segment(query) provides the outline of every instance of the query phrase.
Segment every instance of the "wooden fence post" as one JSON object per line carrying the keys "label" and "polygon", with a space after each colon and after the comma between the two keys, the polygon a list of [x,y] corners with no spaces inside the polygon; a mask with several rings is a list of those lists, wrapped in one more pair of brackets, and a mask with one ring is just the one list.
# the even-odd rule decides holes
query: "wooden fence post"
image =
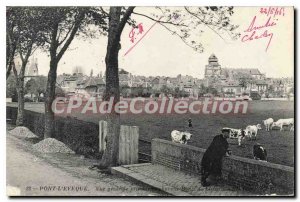
{"label": "wooden fence post", "polygon": [[118,163],[121,165],[135,164],[138,163],[138,146],[139,132],[139,128],[135,126],[129,126],[121,125],[120,131],[119,146],[119,156]]}
{"label": "wooden fence post", "polygon": [[100,121],[99,122],[99,152],[104,152],[105,149],[106,151],[106,141],[105,139],[107,135],[107,122],[102,120]]}

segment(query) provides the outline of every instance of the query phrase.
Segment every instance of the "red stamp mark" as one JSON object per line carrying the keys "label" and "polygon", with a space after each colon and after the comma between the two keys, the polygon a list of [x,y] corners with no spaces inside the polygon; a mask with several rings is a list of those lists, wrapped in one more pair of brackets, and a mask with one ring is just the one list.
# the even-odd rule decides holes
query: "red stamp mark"
{"label": "red stamp mark", "polygon": [[[144,32],[142,23],[139,23],[137,27],[135,28],[134,26],[132,29],[130,33],[129,32],[129,37],[131,42],[132,42],[133,44],[136,39],[136,35],[140,35],[144,34],[142,33]],[[136,34],[136,30],[138,30],[137,34]]]}
{"label": "red stamp mark", "polygon": [[[156,21],[143,35],[144,29],[142,23],[139,23],[137,27],[133,27],[130,33],[129,32],[129,37],[131,42],[134,43],[125,53],[124,56],[125,56],[140,42],[149,32],[158,22]],[[140,36],[138,40],[138,38],[137,34],[138,35]],[[159,21],[161,18],[163,17],[159,18]]]}

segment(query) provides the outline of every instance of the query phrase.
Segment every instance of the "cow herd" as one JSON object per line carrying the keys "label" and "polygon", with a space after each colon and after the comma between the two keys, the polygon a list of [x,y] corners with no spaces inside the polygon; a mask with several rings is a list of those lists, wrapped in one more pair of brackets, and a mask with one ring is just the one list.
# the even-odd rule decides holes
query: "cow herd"
{"label": "cow herd", "polygon": [[[259,130],[262,130],[262,125],[260,124],[256,124],[258,125],[249,125],[244,129],[238,129],[226,127],[222,128],[222,133],[228,133],[230,139],[237,139],[238,143],[238,146],[241,146],[243,140],[245,139],[256,140],[258,133]],[[285,126],[290,127],[290,131],[294,131],[294,118],[283,119],[279,119],[275,123],[273,118],[269,118],[267,119],[262,121],[263,125],[265,126],[265,130],[268,131],[272,130],[275,127],[279,127],[281,132],[282,130],[283,132]],[[187,132],[182,132],[175,130],[174,129],[171,133],[171,138],[173,142],[183,144],[187,144],[187,141],[191,139],[192,135],[191,133]],[[266,161],[267,152],[261,145],[257,143],[257,144],[253,146],[253,153],[254,159]]]}
{"label": "cow herd", "polygon": [[[247,138],[253,140],[253,139],[256,140],[258,133],[258,131],[262,129],[262,125],[260,124],[256,124],[258,125],[249,125],[244,129],[237,129],[226,127],[222,129],[222,132],[228,132],[229,134],[229,138],[238,140],[238,145],[241,146],[243,140]],[[263,125],[265,126],[265,130],[268,131],[273,130],[274,127],[279,127],[281,132],[282,131],[284,126],[290,127],[290,131],[294,131],[294,118],[283,119],[279,119],[275,123],[273,118],[269,118],[267,119],[262,121]]]}

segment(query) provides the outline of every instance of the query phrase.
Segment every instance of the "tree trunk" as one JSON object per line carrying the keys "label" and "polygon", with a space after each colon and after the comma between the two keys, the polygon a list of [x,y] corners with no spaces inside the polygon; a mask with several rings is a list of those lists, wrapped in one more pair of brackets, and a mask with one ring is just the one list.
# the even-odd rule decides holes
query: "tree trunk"
{"label": "tree trunk", "polygon": [[55,59],[51,59],[50,64],[50,71],[49,69],[47,84],[45,96],[45,126],[44,137],[45,139],[48,138],[54,137],[55,133],[55,126],[54,117],[54,113],[52,110],[52,104],[55,98],[55,91],[57,72],[57,66],[58,64],[56,60]]}
{"label": "tree trunk", "polygon": [[8,79],[8,77],[9,77],[14,64],[14,57],[16,52],[17,46],[16,47],[16,42],[12,42],[11,35],[11,34],[8,30],[7,33],[7,40],[8,46],[7,44],[6,51],[7,51],[6,54],[7,54],[6,59],[6,79]]}
{"label": "tree trunk", "polygon": [[12,69],[12,65],[15,65],[13,63],[15,62],[12,61],[11,60],[7,66],[6,71],[6,81],[10,75]]}
{"label": "tree trunk", "polygon": [[119,84],[118,67],[118,55],[120,47],[120,34],[118,28],[120,19],[121,9],[120,7],[110,7],[110,16],[109,27],[108,40],[107,51],[105,60],[106,64],[106,88],[104,98],[105,100],[109,100],[112,96],[114,98],[113,107],[111,113],[106,115],[108,125],[106,149],[103,154],[102,158],[99,164],[99,168],[104,168],[116,166],[117,164],[119,148],[120,123],[120,114],[115,113],[114,108],[115,104],[120,100]]}
{"label": "tree trunk", "polygon": [[24,119],[24,77],[22,76],[19,78],[17,78],[17,87],[18,103],[18,111],[16,123],[17,126],[23,126],[24,122],[23,123]]}
{"label": "tree trunk", "polygon": [[[58,63],[69,46],[74,38],[85,16],[85,11],[81,11],[76,19],[73,27],[69,35],[70,36],[66,35],[66,40],[64,44],[61,48],[59,46],[61,45],[58,40],[60,33],[65,31],[60,30],[59,27],[60,22],[58,20],[55,24],[54,22],[51,33],[50,54],[50,68],[48,76],[45,99],[45,129],[44,138],[55,137],[55,130],[54,113],[52,110],[52,104],[55,98],[55,93],[57,73],[57,69]],[[58,53],[57,50],[61,50]]]}

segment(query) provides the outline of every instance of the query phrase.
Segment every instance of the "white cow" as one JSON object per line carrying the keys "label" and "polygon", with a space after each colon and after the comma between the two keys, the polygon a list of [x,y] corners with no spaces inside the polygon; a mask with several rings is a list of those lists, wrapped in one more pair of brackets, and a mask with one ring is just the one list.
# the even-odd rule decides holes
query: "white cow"
{"label": "white cow", "polygon": [[285,125],[287,126],[292,125],[293,127],[294,123],[294,118],[290,118],[288,119],[279,119],[278,121],[274,122],[273,123],[271,129],[275,126],[278,127],[280,127],[280,131],[284,130],[283,129],[284,124]]}
{"label": "white cow", "polygon": [[237,129],[225,127],[226,128],[222,128],[222,133],[224,132],[228,132],[229,134],[229,138],[232,139],[237,139],[238,141],[238,145],[241,146],[241,143],[242,141],[245,137],[245,131],[241,129]]}
{"label": "white cow", "polygon": [[253,136],[255,140],[258,132],[258,130],[262,129],[261,126],[261,124],[256,124],[258,125],[251,125],[247,126],[245,130],[246,136],[252,137],[251,138],[251,140]]}
{"label": "white cow", "polygon": [[265,120],[263,120],[263,123],[267,132],[268,131],[270,130],[270,125],[271,127],[274,121],[273,118],[269,118]]}
{"label": "white cow", "polygon": [[175,130],[174,129],[171,133],[172,142],[183,144],[187,144],[187,141],[191,139],[192,134],[191,134],[188,132],[182,132]]}

